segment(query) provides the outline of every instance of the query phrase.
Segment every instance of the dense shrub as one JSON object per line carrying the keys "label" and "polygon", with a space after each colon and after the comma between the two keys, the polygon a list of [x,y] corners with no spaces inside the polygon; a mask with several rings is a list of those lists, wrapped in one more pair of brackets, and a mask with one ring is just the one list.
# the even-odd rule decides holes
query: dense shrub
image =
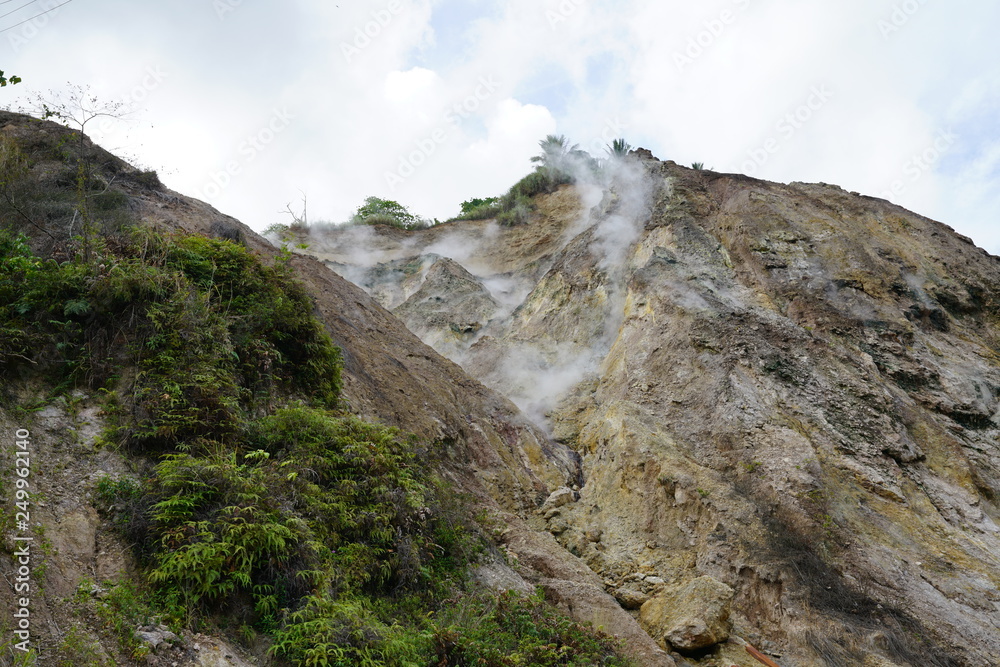
{"label": "dense shrub", "polygon": [[118,375],[123,365],[137,368],[123,397],[127,405],[121,416],[119,439],[126,444],[160,447],[205,438],[224,439],[234,433],[240,410],[254,410],[274,399],[278,391],[302,395],[323,405],[335,406],[339,390],[339,352],[312,313],[313,303],[285,265],[266,266],[242,245],[199,237],[166,237],[140,232],[95,249],[89,261],[80,254],[68,261],[42,260],[31,252],[24,236],[0,230],[0,249],[5,251],[0,264],[0,362],[7,370],[55,373],[64,383],[101,385]]}
{"label": "dense shrub", "polygon": [[368,197],[351,218],[350,224],[357,225],[386,225],[407,230],[427,228],[431,223],[413,214],[404,206],[396,201],[383,199],[376,197]]}

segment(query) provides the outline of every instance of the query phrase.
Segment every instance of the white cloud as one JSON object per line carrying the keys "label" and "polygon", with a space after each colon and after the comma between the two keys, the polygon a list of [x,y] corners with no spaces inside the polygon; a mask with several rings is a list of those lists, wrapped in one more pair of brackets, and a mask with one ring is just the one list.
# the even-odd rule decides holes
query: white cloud
{"label": "white cloud", "polygon": [[[69,80],[116,99],[140,84],[147,66],[161,67],[170,77],[142,100],[142,122],[106,136],[108,144],[163,172],[168,184],[188,194],[203,194],[234,159],[241,169],[211,202],[259,229],[282,218],[278,211],[306,190],[313,218],[344,219],[368,195],[392,196],[428,217],[452,215],[462,199],[501,191],[530,169],[527,160],[546,133],[564,134],[593,153],[618,135],[681,163],[701,161],[720,170],[741,171],[770,138],[779,142],[754,175],[775,180],[823,180],[874,195],[888,190],[911,159],[950,127],[960,138],[949,151],[896,196],[898,203],[944,221],[1000,253],[994,222],[1000,178],[989,157],[1000,136],[993,119],[1000,96],[1000,63],[995,62],[993,26],[1000,24],[1000,4],[969,3],[960,11],[941,3],[919,3],[917,11],[899,13],[896,0],[805,3],[788,0],[715,0],[701,4],[674,0],[373,0],[362,4],[300,0],[284,4],[236,2],[221,16],[203,0],[139,4],[120,0],[67,4],[26,40],[8,41],[2,69],[22,75],[26,83],[3,91],[11,99],[28,91],[59,87]],[[286,109],[295,119],[250,160],[240,147],[267,127],[276,110]],[[826,86],[834,94],[790,135],[779,123],[809,101],[814,86]],[[401,184],[390,187],[385,174],[402,171],[412,156],[421,162]],[[0,22],[0,29],[30,15],[27,9]]]}

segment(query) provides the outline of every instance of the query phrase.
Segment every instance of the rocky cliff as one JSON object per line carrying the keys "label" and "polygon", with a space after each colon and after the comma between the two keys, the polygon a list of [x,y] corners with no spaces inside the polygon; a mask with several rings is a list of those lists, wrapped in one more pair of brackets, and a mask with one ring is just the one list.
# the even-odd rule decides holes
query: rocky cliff
{"label": "rocky cliff", "polygon": [[[317,316],[343,355],[341,399],[350,412],[415,434],[453,492],[475,509],[481,528],[493,541],[471,573],[481,589],[542,590],[550,603],[621,638],[639,665],[915,666],[1000,664],[1000,444],[1000,262],[945,226],[881,201],[821,184],[778,184],[680,167],[640,151],[535,199],[527,224],[504,228],[493,220],[459,221],[412,233],[380,226],[313,230],[306,249],[292,259],[236,220],[174,191],[63,128],[3,112],[0,116],[0,209],[5,225],[29,231],[34,250],[56,267],[81,232],[80,209],[114,230],[125,221],[143,228],[229,240],[267,265],[286,261],[308,291]],[[116,604],[114,582],[139,581],[143,566],[115,523],[126,510],[101,499],[101,483],[143,482],[158,454],[113,446],[115,400],[130,404],[122,388],[60,387],[37,370],[54,364],[33,350],[7,346],[0,416],[3,433],[32,430],[33,532],[38,541],[32,632],[42,655],[83,657],[97,664],[128,664],[111,631],[144,648],[150,664],[239,665],[266,659],[266,646],[229,636],[173,635],[151,620],[146,628],[116,627],[105,617],[80,612]],[[54,350],[100,324],[68,290],[45,325]],[[125,372],[128,324],[95,341]],[[90,257],[77,282],[98,285],[108,267]],[[0,622],[0,663],[11,657],[9,620]],[[80,168],[93,171],[93,191],[77,192]],[[0,556],[4,573],[16,566],[9,538]],[[26,255],[9,275],[42,265]],[[0,586],[0,602],[13,609],[13,589]],[[3,342],[22,340],[5,322]],[[110,232],[104,252],[114,258],[115,235]]]}
{"label": "rocky cliff", "polygon": [[[553,494],[535,509],[513,504],[511,494],[493,493],[498,501],[587,565],[581,578],[600,582],[664,649],[693,664],[760,665],[742,647],[748,640],[782,665],[1000,665],[1000,404],[1000,261],[944,225],[880,200],[824,184],[780,184],[684,168],[637,150],[601,179],[585,179],[538,198],[529,225],[501,227],[491,220],[455,222],[415,233],[382,227],[314,231],[307,253],[363,288],[428,344],[517,405],[556,443],[523,461]],[[548,456],[558,444],[580,456],[580,478],[558,483]],[[573,597],[550,585],[549,596],[572,610]],[[485,484],[510,472],[479,470]]]}

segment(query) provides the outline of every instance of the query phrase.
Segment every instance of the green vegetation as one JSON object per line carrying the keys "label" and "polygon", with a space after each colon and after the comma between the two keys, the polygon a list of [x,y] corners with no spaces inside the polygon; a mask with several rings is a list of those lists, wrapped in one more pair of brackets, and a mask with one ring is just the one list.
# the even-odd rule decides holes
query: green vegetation
{"label": "green vegetation", "polygon": [[395,201],[383,199],[376,197],[368,197],[351,218],[350,224],[361,225],[387,225],[407,230],[427,228],[431,223],[414,215],[404,206]]}
{"label": "green vegetation", "polygon": [[633,148],[634,147],[625,140],[626,139],[620,138],[615,140],[607,146],[605,150],[609,158],[614,159],[624,159]]}
{"label": "green vegetation", "polygon": [[5,87],[9,84],[14,85],[21,82],[21,78],[15,75],[7,76],[5,74],[1,69],[0,72],[0,87]]}
{"label": "green vegetation", "polygon": [[143,232],[123,233],[92,249],[89,261],[82,253],[67,261],[43,260],[31,251],[24,236],[0,230],[0,367],[25,370],[25,365],[58,377],[65,385],[82,384],[99,386],[116,376],[122,365],[137,369],[127,393],[132,420],[121,425],[122,441],[137,446],[189,442],[200,437],[223,437],[235,432],[238,411],[269,403],[280,389],[334,406],[339,385],[339,353],[312,314],[312,302],[282,262],[266,267],[242,245],[199,237],[169,238]]}
{"label": "green vegetation", "polygon": [[[97,621],[94,630],[104,637],[112,640],[123,654],[131,659],[140,661],[150,654],[150,648],[135,636],[135,628],[151,624],[159,618],[147,600],[144,592],[134,583],[125,579],[107,583],[103,588],[89,580],[82,581],[71,601],[77,616],[82,620],[90,618]],[[66,656],[66,664],[78,664],[81,657],[90,657],[89,644],[83,636],[81,631],[77,629],[78,640],[65,642],[61,652]],[[95,660],[95,664],[104,664]]]}
{"label": "green vegetation", "polygon": [[457,219],[468,220],[475,220],[491,218],[495,217],[501,210],[499,205],[501,197],[489,197],[485,198],[475,198],[461,202],[461,212]]}
{"label": "green vegetation", "polygon": [[[532,198],[538,195],[553,192],[561,185],[572,183],[582,174],[591,174],[598,179],[607,163],[595,159],[576,145],[571,144],[564,135],[549,135],[538,143],[542,152],[530,159],[537,164],[536,169],[516,183],[503,196],[480,199],[472,199],[462,203],[460,215],[453,220],[470,220],[494,218],[503,226],[513,226],[527,223],[534,208]],[[623,160],[633,148],[625,139],[616,139],[606,149],[610,160]]]}
{"label": "green vegetation", "polygon": [[615,655],[616,643],[569,620],[546,605],[541,593],[525,598],[511,591],[494,596],[462,599],[459,604],[439,615],[434,641],[439,665],[483,665],[488,667],[577,665],[581,667],[593,665],[626,666],[629,662]]}
{"label": "green vegetation", "polygon": [[501,225],[512,226],[527,223],[535,207],[531,200],[534,196],[554,191],[560,185],[573,182],[573,178],[569,173],[549,168],[539,167],[516,183],[503,196],[470,200],[462,204],[462,214],[457,218],[465,220],[495,218]]}

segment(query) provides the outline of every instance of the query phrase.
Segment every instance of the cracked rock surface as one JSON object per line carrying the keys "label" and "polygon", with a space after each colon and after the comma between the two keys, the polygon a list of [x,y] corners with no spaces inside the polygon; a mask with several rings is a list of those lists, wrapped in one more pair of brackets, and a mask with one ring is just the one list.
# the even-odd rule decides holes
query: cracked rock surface
{"label": "cracked rock surface", "polygon": [[[441,353],[511,400],[553,440],[580,456],[580,478],[556,483],[553,475],[526,519],[586,565],[630,615],[702,576],[733,589],[729,621],[734,635],[783,656],[783,664],[1000,665],[1000,307],[1000,261],[946,226],[880,200],[824,184],[780,184],[684,168],[637,150],[629,167],[605,183],[572,185],[538,198],[533,220],[523,227],[501,228],[491,221],[458,222],[423,231],[365,230],[372,253],[352,266],[347,231],[314,238],[309,253],[355,280]],[[732,639],[686,661],[754,663]]]}

